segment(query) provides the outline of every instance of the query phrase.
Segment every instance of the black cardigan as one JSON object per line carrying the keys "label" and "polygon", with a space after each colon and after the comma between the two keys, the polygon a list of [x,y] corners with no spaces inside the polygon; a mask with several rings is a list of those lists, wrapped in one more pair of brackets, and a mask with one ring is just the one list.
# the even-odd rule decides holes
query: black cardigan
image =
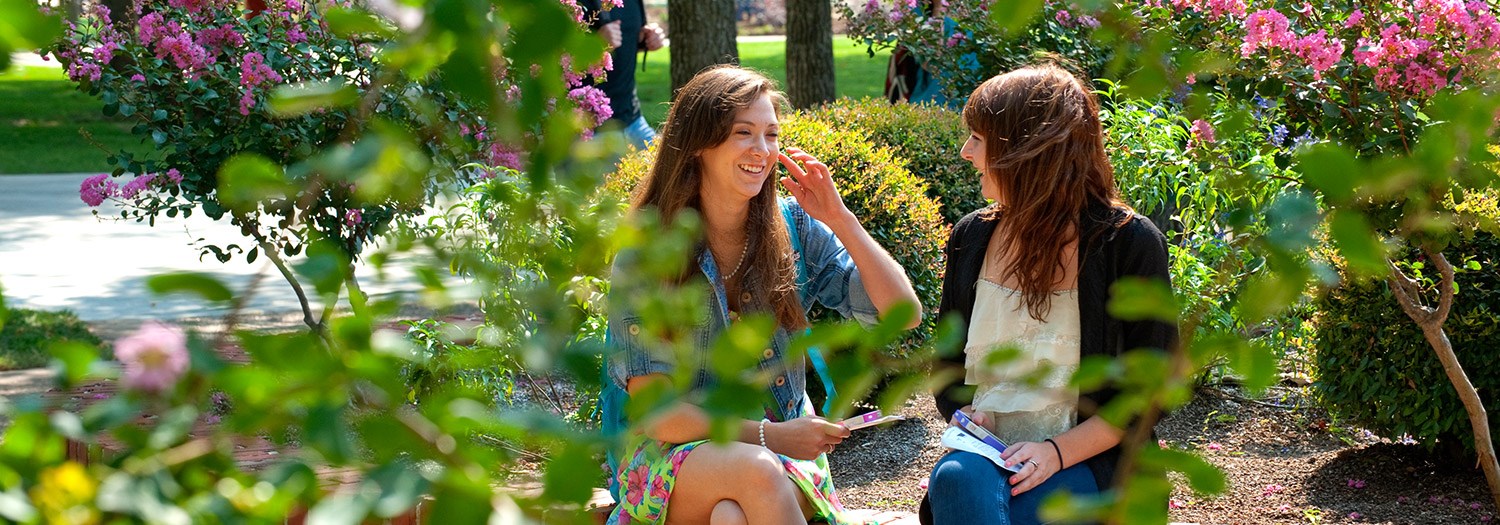
{"label": "black cardigan", "polygon": [[[1139,348],[1173,349],[1179,340],[1176,324],[1153,321],[1126,321],[1110,316],[1106,311],[1111,285],[1122,276],[1138,276],[1170,282],[1167,240],[1148,218],[1122,209],[1099,206],[1087,210],[1081,218],[1078,285],[1081,333],[1081,357],[1101,355],[1117,356],[1126,351]],[[958,316],[967,328],[973,310],[977,284],[988,244],[1000,219],[984,219],[986,209],[968,214],[954,226],[946,251],[946,266],[939,312],[943,316]],[[945,421],[952,418],[952,413],[972,401],[972,389],[963,386],[964,354],[960,351],[941,359],[934,368],[958,367],[957,379],[936,391],[936,404]],[[1115,446],[1085,461],[1102,491],[1111,487],[1121,448]],[[1078,413],[1080,423],[1113,398],[1119,390],[1108,387],[1096,391],[1082,393]],[[957,347],[964,348],[968,342],[966,328],[960,331],[964,342]]]}

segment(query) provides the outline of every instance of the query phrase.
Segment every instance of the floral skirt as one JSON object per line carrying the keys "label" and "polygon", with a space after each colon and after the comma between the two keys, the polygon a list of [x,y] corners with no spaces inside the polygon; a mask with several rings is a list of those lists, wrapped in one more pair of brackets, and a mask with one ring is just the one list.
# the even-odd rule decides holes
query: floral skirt
{"label": "floral skirt", "polygon": [[[709,442],[704,440],[674,445],[642,437],[630,457],[617,474],[622,496],[609,523],[654,524],[664,523],[670,496],[674,487],[678,470],[690,452],[698,446]],[[820,455],[814,460],[800,460],[778,455],[789,477],[806,497],[814,511],[812,522],[825,522],[831,525],[844,525],[854,523],[842,518],[844,509],[838,498],[830,476],[826,455]]]}

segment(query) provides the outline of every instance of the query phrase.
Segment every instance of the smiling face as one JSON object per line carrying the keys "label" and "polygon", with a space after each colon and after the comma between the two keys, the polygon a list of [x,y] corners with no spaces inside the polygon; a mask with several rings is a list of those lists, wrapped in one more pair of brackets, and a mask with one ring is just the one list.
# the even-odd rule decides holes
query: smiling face
{"label": "smiling face", "polygon": [[987,158],[987,149],[984,139],[977,133],[972,131],[960,151],[961,158],[969,161],[980,174],[981,193],[983,197],[996,202],[1000,202],[1000,196],[993,177],[986,168]]}
{"label": "smiling face", "polygon": [[777,162],[779,125],[778,117],[770,94],[766,93],[735,114],[728,137],[722,143],[699,152],[702,175],[701,197],[704,201],[727,200],[746,202],[764,190]]}

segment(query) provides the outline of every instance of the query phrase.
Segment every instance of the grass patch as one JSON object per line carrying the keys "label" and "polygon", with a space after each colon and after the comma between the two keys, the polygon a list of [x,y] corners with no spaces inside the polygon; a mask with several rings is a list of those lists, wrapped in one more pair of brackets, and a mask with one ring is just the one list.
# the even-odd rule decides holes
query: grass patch
{"label": "grass patch", "polygon": [[[882,96],[890,51],[877,51],[874,57],[868,55],[866,48],[841,35],[835,35],[833,45],[837,96],[853,98]],[[646,71],[637,71],[637,90],[644,116],[653,127],[659,128],[667,113],[670,95],[669,48],[647,54]],[[767,74],[785,88],[785,41],[755,42],[741,41],[738,45],[741,64]]]}
{"label": "grass patch", "polygon": [[[146,151],[141,139],[132,135],[126,122],[102,116],[102,102],[80,92],[58,67],[18,66],[0,75],[0,145],[0,174],[63,173],[101,172],[110,169],[104,158],[119,150]],[[833,43],[837,95],[841,97],[876,97],[882,94],[889,52],[883,51],[870,58],[865,48],[842,36],[835,36]],[[638,92],[646,120],[658,128],[667,114],[670,89],[669,48],[649,54],[645,71],[637,71]],[[742,64],[766,73],[785,87],[785,41],[740,42],[738,47]]]}
{"label": "grass patch", "polygon": [[130,148],[141,149],[140,139],[131,135],[128,123],[102,116],[102,102],[80,92],[58,67],[18,66],[0,74],[0,145],[0,174],[103,172],[109,169],[106,157],[115,151]]}
{"label": "grass patch", "polygon": [[80,342],[102,348],[102,341],[89,330],[86,324],[70,311],[45,311],[25,309],[8,309],[8,317],[0,331],[0,370],[10,370],[41,367],[47,365],[51,357],[47,347],[52,341],[65,340]]}

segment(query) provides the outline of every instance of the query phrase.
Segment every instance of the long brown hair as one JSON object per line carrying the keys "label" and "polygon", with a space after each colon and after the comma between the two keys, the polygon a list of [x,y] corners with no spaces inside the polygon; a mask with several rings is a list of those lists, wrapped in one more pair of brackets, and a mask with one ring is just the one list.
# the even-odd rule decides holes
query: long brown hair
{"label": "long brown hair", "polygon": [[[786,100],[772,81],[758,72],[734,66],[718,66],[700,72],[679,90],[657,138],[656,157],[646,178],[638,185],[632,198],[632,212],[654,207],[664,224],[669,223],[686,207],[701,214],[700,188],[703,182],[700,152],[717,146],[729,138],[736,114],[764,96],[770,96],[779,117]],[[747,247],[745,271],[740,290],[751,294],[752,300],[741,307],[770,310],[781,326],[792,330],[807,326],[804,309],[796,292],[796,267],[786,223],[777,202],[775,160],[771,158],[768,167],[772,169],[759,193],[751,199],[745,228]],[[697,269],[697,264],[691,264],[678,281],[686,281]],[[694,256],[698,257],[707,246],[706,239]]]}
{"label": "long brown hair", "polygon": [[[1054,63],[1026,67],[991,78],[974,90],[962,112],[967,126],[984,140],[986,174],[1000,195],[999,204],[987,213],[990,220],[1004,213],[1006,227],[999,229],[1002,256],[1011,262],[1001,270],[1001,282],[1016,282],[1031,316],[1041,321],[1050,310],[1051,287],[1064,272],[1063,248],[1080,239],[1081,219],[1085,210],[1099,205],[1126,208],[1113,178],[1113,170],[1106,154],[1097,98],[1088,84]],[[1086,255],[1081,245],[1077,254],[1080,260]]]}

